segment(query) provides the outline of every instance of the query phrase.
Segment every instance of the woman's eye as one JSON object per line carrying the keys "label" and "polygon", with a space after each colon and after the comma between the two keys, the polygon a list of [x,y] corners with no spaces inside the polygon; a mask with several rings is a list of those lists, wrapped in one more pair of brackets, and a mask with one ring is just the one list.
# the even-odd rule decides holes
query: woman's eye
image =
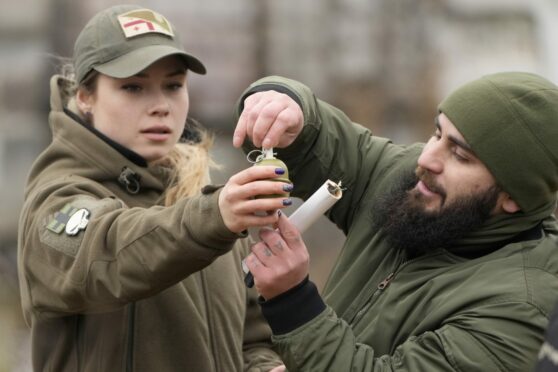
{"label": "woman's eye", "polygon": [[126,84],[122,86],[122,89],[126,91],[134,93],[134,92],[138,92],[141,90],[141,86],[137,84]]}
{"label": "woman's eye", "polygon": [[167,89],[174,91],[181,89],[184,86],[182,85],[184,84],[176,82],[178,83],[171,83],[167,85]]}

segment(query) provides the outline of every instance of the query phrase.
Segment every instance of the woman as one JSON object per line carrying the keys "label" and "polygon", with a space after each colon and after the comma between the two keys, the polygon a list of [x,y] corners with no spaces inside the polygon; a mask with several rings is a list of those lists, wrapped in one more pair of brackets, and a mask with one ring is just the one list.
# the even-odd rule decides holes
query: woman
{"label": "woman", "polygon": [[284,172],[273,167],[253,167],[234,175],[223,188],[208,186],[198,191],[208,180],[208,148],[211,141],[204,132],[187,122],[188,107],[187,72],[205,73],[205,67],[198,59],[185,52],[172,26],[163,16],[148,9],[127,5],[109,8],[93,17],[79,35],[74,48],[73,78],[56,75],[51,80],[51,111],[49,118],[54,140],[33,165],[25,192],[25,201],[20,220],[18,265],[24,315],[32,331],[33,368],[38,371],[268,371],[281,364],[276,354],[269,349],[269,329],[261,319],[255,293],[247,293],[242,281],[241,259],[249,253],[245,230],[250,226],[261,226],[277,222],[276,213],[253,213],[279,209],[291,203],[287,198],[252,198],[259,194],[276,194],[291,186],[266,180]]}

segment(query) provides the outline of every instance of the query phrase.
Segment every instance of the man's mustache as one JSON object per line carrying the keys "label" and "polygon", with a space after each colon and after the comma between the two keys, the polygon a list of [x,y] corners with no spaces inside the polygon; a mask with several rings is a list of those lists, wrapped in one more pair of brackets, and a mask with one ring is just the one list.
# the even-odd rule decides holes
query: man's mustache
{"label": "man's mustache", "polygon": [[415,175],[417,176],[418,180],[423,182],[428,189],[438,194],[445,200],[446,196],[446,192],[435,180],[433,174],[422,167],[418,166],[415,171]]}

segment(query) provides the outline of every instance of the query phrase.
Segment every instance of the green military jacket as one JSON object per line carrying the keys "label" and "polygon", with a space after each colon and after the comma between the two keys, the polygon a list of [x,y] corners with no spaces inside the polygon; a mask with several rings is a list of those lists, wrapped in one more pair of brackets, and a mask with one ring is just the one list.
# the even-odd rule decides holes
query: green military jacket
{"label": "green military jacket", "polygon": [[102,135],[80,123],[77,116],[65,108],[58,88],[65,80],[55,76],[51,81],[51,111],[49,119],[53,135],[52,142],[33,164],[25,192],[25,203],[20,217],[18,263],[24,317],[32,332],[32,362],[35,371],[69,372],[88,371],[265,371],[280,363],[276,354],[270,350],[270,331],[257,305],[255,293],[245,290],[240,262],[249,252],[246,240],[229,231],[223,223],[217,204],[218,188],[207,188],[201,195],[181,200],[171,207],[161,207],[161,196],[168,183],[168,171],[160,166],[146,166],[137,155],[101,139]]}
{"label": "green military jacket", "polygon": [[303,84],[280,77],[269,77],[254,83],[240,99],[237,114],[242,110],[243,99],[254,92],[273,89],[291,96],[303,109],[304,129],[292,145],[282,151],[278,149],[278,155],[288,166],[295,187],[293,195],[306,198],[327,179],[341,181],[346,189],[343,197],[328,213],[328,217],[346,234],[346,240],[322,294],[323,302],[312,282],[305,282],[278,297],[261,304],[274,333],[273,339],[289,371],[408,371],[412,372],[453,371],[512,371],[523,372],[532,370],[552,308],[558,299],[558,226],[552,215],[554,204],[527,215],[522,213],[493,217],[480,229],[447,247],[413,258],[404,251],[393,249],[383,239],[382,231],[371,228],[375,202],[403,172],[414,168],[423,145],[399,146],[386,139],[373,136],[367,129],[350,121],[343,113],[319,99]]}

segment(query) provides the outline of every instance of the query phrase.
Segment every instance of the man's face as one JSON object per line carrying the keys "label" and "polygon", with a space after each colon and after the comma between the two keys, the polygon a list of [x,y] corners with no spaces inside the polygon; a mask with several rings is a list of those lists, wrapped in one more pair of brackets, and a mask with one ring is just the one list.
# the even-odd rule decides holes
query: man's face
{"label": "man's face", "polygon": [[406,175],[385,195],[378,201],[373,216],[375,227],[383,230],[389,243],[395,248],[405,249],[415,254],[446,246],[481,226],[491,215],[502,211],[501,203],[505,198],[505,194],[496,184],[495,180],[488,170],[473,153],[461,135],[445,115],[441,114],[436,122],[436,132],[428,142],[419,158],[416,171]]}
{"label": "man's face", "polygon": [[410,192],[410,196],[416,201],[417,205],[421,205],[426,212],[438,212],[465,196],[482,194],[496,185],[496,181],[485,165],[477,158],[463,137],[447,117],[442,113],[436,118],[436,130],[426,145],[418,160],[416,174],[419,180],[415,187]]}

